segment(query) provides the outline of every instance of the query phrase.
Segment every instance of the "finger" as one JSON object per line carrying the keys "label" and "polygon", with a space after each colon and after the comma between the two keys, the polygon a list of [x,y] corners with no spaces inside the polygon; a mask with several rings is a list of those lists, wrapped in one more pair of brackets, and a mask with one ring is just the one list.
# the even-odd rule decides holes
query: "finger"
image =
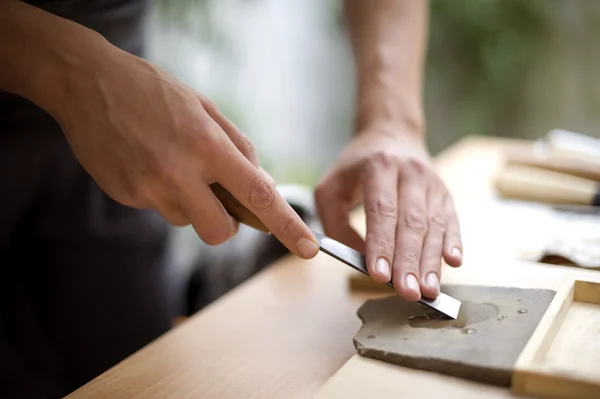
{"label": "finger", "polygon": [[444,192],[434,187],[428,194],[428,203],[427,207],[428,219],[427,231],[424,240],[420,262],[420,276],[421,292],[424,297],[434,299],[439,295],[440,287],[440,275],[444,236],[446,225],[446,215],[444,207],[445,197]]}
{"label": "finger", "polygon": [[225,147],[223,152],[229,156],[217,157],[213,171],[217,180],[241,203],[258,217],[275,237],[294,254],[307,259],[315,257],[319,250],[319,244],[312,232],[300,217],[284,199],[265,173],[255,166],[240,153],[231,148],[226,148],[233,145],[229,142],[225,141],[221,144]]}
{"label": "finger", "polygon": [[335,178],[329,177],[322,181],[315,191],[315,201],[317,214],[322,225],[325,234],[330,237],[362,253],[365,253],[365,242],[361,236],[352,228],[349,217],[351,209],[354,203],[350,189],[351,185],[345,177],[334,173]]}
{"label": "finger", "polygon": [[458,267],[462,265],[463,257],[463,248],[460,229],[459,221],[451,195],[447,194],[444,203],[444,208],[445,218],[447,222],[446,229],[444,236],[443,253],[444,259],[449,266]]}
{"label": "finger", "polygon": [[228,214],[221,203],[200,176],[194,178],[190,181],[198,182],[198,184],[184,184],[180,185],[179,197],[185,214],[189,219],[199,237],[208,245],[218,245],[223,243],[235,235],[237,231],[239,223]]}
{"label": "finger", "polygon": [[168,194],[167,190],[153,189],[149,186],[146,186],[146,199],[148,206],[143,207],[145,208],[153,209],[157,212],[170,224],[176,226],[185,226],[190,224],[189,219],[179,204],[176,198]]}
{"label": "finger", "polygon": [[164,206],[155,208],[157,211],[169,224],[180,227],[189,225],[190,221],[183,211],[179,206]]}
{"label": "finger", "polygon": [[368,167],[362,177],[363,179],[365,212],[366,220],[366,260],[369,273],[374,279],[386,284],[391,278],[391,267],[394,257],[394,253],[397,218],[398,175],[397,168],[380,165],[375,165],[372,167]]}
{"label": "finger", "polygon": [[254,147],[250,140],[237,126],[221,113],[215,102],[205,97],[201,97],[201,102],[205,110],[209,115],[220,127],[227,135],[236,147],[255,167],[259,167],[259,161]]}
{"label": "finger", "polygon": [[271,176],[272,175],[263,168],[261,167],[258,168],[262,171],[272,184],[276,184],[276,183],[275,179]]}
{"label": "finger", "polygon": [[417,301],[421,296],[419,281],[419,267],[424,237],[427,229],[426,208],[426,188],[419,175],[414,177],[407,174],[401,178],[399,191],[398,220],[396,231],[396,246],[392,269],[392,281],[397,292],[405,299],[411,301]]}

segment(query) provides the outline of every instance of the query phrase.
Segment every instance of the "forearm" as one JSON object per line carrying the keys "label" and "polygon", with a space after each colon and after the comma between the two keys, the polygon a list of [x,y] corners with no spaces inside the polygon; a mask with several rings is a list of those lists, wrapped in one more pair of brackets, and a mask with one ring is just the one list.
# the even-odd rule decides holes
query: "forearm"
{"label": "forearm", "polygon": [[104,39],[92,30],[19,1],[9,0],[0,0],[0,89],[28,99],[53,115],[62,107],[66,106],[66,95],[75,74],[84,65],[91,65],[95,58],[101,57],[104,46]]}
{"label": "forearm", "polygon": [[378,0],[374,1],[354,0],[344,0],[344,10],[352,46],[356,68],[357,80],[356,131],[360,132],[367,126],[405,126],[404,131],[411,134],[424,134],[424,114],[422,102],[422,78],[427,38],[427,17],[428,9],[426,0]]}

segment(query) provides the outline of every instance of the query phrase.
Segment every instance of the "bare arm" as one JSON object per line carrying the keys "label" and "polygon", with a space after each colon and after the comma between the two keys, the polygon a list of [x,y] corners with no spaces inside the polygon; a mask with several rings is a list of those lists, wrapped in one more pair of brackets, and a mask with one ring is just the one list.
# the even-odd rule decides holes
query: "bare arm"
{"label": "bare arm", "polygon": [[214,102],[153,64],[113,46],[99,34],[75,23],[15,0],[0,0],[0,89],[25,97],[44,109],[58,121],[77,159],[108,196],[128,207],[154,209],[175,225],[192,225],[202,240],[211,245],[221,244],[236,234],[238,223],[226,211],[210,189],[210,184],[218,182],[257,216],[290,251],[303,258],[313,258],[318,252],[318,244],[312,232],[276,189],[269,176],[260,168],[254,148],[247,136],[222,114]]}
{"label": "bare arm", "polygon": [[363,131],[367,125],[380,123],[392,123],[406,126],[406,132],[422,134],[424,122],[422,103],[422,74],[427,41],[427,18],[428,8],[426,0],[379,0],[375,1],[353,0],[344,0],[344,9],[355,59],[357,78],[357,132]]}
{"label": "bare arm", "polygon": [[19,1],[11,0],[0,0],[0,61],[0,89],[26,98],[55,116],[60,113],[58,108],[66,106],[64,95],[68,88],[68,79],[85,63],[87,68],[100,58],[109,46],[102,36],[83,26]]}
{"label": "bare arm", "polygon": [[[427,34],[427,0],[344,0],[344,8],[354,55],[357,77],[357,93],[355,135],[340,155],[337,162],[317,187],[315,194],[318,212],[327,234],[365,253],[369,274],[379,282],[392,282],[397,292],[405,299],[415,301],[422,296],[434,298],[439,294],[442,256],[449,265],[457,267],[462,264],[462,245],[458,220],[451,195],[435,170],[426,147],[424,112],[422,102],[422,83]],[[349,210],[363,202],[366,218],[366,236],[364,240],[349,224]]]}

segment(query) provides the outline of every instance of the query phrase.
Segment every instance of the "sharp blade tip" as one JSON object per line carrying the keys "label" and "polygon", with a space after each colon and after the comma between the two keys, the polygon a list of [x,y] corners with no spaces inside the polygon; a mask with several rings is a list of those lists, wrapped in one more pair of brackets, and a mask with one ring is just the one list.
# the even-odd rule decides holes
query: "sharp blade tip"
{"label": "sharp blade tip", "polygon": [[456,300],[454,300],[456,303],[453,307],[452,311],[447,313],[448,316],[455,320],[457,319],[459,314],[462,303],[460,301]]}

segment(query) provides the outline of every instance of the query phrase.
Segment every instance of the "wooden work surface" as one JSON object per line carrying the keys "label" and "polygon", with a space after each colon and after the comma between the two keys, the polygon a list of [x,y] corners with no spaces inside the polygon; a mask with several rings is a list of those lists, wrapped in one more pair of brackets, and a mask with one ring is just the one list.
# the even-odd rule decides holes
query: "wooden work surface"
{"label": "wooden work surface", "polygon": [[[349,293],[347,286],[347,276],[352,270],[322,252],[314,260],[306,261],[291,256],[282,259],[169,332],[69,396],[75,398],[310,398],[351,358],[354,366],[360,365],[361,371],[357,377],[364,379],[365,394],[380,386],[383,394],[391,380],[396,387],[395,397],[427,398],[436,397],[510,397],[509,390],[385,364],[356,356],[352,340],[361,323],[355,312],[365,299],[377,294]],[[466,224],[464,243],[465,249],[464,266],[455,270],[444,265],[442,283],[459,283],[548,288],[557,289],[567,274],[598,276],[598,272],[558,266],[515,261],[501,240],[502,234],[492,224],[473,233]],[[436,158],[436,166],[453,194],[460,218],[479,209],[480,204],[495,200],[491,178],[501,165],[503,150],[509,147],[529,145],[525,142],[493,138],[469,137],[450,147]],[[364,220],[359,213],[354,221],[357,227],[364,228]],[[397,396],[399,384],[403,388],[404,395]]]}

